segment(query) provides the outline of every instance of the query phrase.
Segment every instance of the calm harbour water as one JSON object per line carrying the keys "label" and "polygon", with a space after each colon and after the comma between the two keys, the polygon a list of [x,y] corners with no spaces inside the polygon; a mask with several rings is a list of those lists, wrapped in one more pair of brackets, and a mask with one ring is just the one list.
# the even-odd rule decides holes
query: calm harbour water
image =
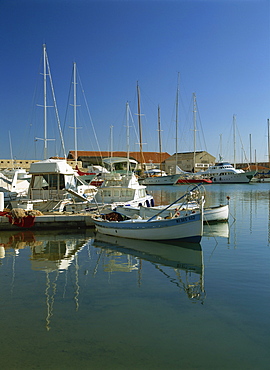
{"label": "calm harbour water", "polygon": [[[270,319],[269,315],[270,299],[270,183],[242,185],[205,185],[207,204],[215,205],[226,202],[226,196],[230,196],[230,216],[229,223],[205,226],[205,235],[199,245],[174,245],[95,236],[93,230],[49,232],[33,232],[16,229],[12,232],[0,233],[0,258],[1,369],[218,369],[269,369]],[[182,185],[171,187],[149,187],[157,202],[168,203],[181,195],[187,187]]]}

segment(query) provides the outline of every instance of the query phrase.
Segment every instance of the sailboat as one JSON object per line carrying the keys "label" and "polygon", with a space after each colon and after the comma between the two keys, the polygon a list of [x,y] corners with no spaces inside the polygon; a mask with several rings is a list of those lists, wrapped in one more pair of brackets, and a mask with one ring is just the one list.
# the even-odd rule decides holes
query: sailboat
{"label": "sailboat", "polygon": [[194,135],[194,139],[193,160],[193,173],[189,172],[186,172],[181,170],[182,173],[177,182],[177,184],[190,184],[194,183],[211,184],[212,180],[208,178],[204,178],[201,174],[195,172],[196,162],[196,130],[197,132],[196,123],[196,112],[197,106],[196,99],[196,95],[197,94],[193,93],[193,115]]}
{"label": "sailboat", "polygon": [[256,174],[258,172],[255,170],[249,171],[245,171],[241,169],[236,169],[235,150],[235,128],[236,124],[235,119],[235,114],[233,117],[234,139],[234,165],[228,162],[221,161],[210,167],[204,172],[197,172],[201,175],[212,180],[213,183],[250,183],[250,182]]}
{"label": "sailboat", "polygon": [[[113,157],[111,147],[111,157],[103,159],[103,163],[111,169],[110,173],[104,173],[101,177],[104,181],[98,190],[95,200],[96,204],[102,205],[102,211],[115,209],[118,205],[127,206],[139,206],[141,205],[149,207],[154,205],[154,200],[152,195],[146,193],[146,186],[139,183],[137,178],[134,172],[139,164],[136,160],[129,158],[129,104],[126,102],[127,138],[127,158]],[[116,169],[117,165],[124,169],[118,172]]]}
{"label": "sailboat", "polygon": [[[66,204],[73,203],[80,198],[80,209],[86,208],[88,203],[92,200],[97,191],[97,188],[82,181],[77,173],[65,160],[59,159],[47,159],[47,145],[49,140],[47,136],[47,76],[49,76],[50,83],[58,124],[64,155],[66,159],[65,149],[54,92],[45,43],[43,46],[43,77],[44,99],[43,105],[44,111],[44,138],[40,140],[44,141],[44,160],[37,162],[31,164],[29,172],[31,176],[31,180],[28,191],[28,197],[17,200],[11,202],[12,208],[36,209],[42,212],[47,211],[58,210],[63,211]],[[74,91],[74,107],[76,107],[76,92]],[[74,114],[75,126],[76,124],[76,110]],[[76,88],[76,81],[74,80],[74,90]]]}
{"label": "sailboat", "polygon": [[[160,160],[160,170],[159,172],[153,171],[146,171],[145,173],[146,177],[142,177],[140,180],[140,183],[146,185],[172,185],[176,184],[180,176],[180,172],[181,172],[177,165],[177,155],[176,158],[176,163],[175,174],[169,175],[168,175],[163,171],[161,171],[161,162],[162,144],[161,139],[160,116],[160,108],[158,105],[158,126],[159,138]],[[178,99],[179,89],[177,84],[176,110],[176,132],[178,131]],[[178,138],[176,133],[176,151],[177,153],[177,142]],[[138,93],[139,95],[139,91],[138,89]]]}

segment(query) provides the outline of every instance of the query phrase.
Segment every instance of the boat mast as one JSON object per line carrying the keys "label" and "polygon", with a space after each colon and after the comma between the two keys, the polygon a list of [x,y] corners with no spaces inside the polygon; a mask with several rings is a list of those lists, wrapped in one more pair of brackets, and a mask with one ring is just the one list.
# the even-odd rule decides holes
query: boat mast
{"label": "boat mast", "polygon": [[9,132],[9,137],[10,151],[11,158],[12,164],[12,169],[14,169],[14,162],[13,155],[12,146],[11,139],[10,130]]}
{"label": "boat mast", "polygon": [[159,146],[160,162],[160,169],[161,171],[162,155],[162,148],[161,133],[160,117],[160,108],[158,104],[158,130],[159,142]]}
{"label": "boat mast", "polygon": [[47,92],[46,79],[47,75],[46,70],[47,72],[46,63],[46,46],[47,45],[43,44],[43,82],[44,102],[43,100],[44,108],[44,161],[47,157]]}
{"label": "boat mast", "polygon": [[268,128],[268,162],[270,165],[270,121],[268,118],[267,122]]}
{"label": "boat mast", "polygon": [[127,131],[126,129],[127,135],[127,175],[128,175],[130,167],[129,159],[130,153],[129,132],[129,104],[127,101],[126,106],[126,119]]}
{"label": "boat mast", "polygon": [[176,144],[175,165],[175,173],[176,171],[176,167],[178,164],[178,114],[179,96],[179,85],[180,73],[178,72],[177,86],[176,101]]}
{"label": "boat mast", "polygon": [[233,115],[233,132],[234,148],[234,166],[236,169],[236,131],[235,133],[236,127],[235,129],[236,123],[236,115]]}
{"label": "boat mast", "polygon": [[222,153],[223,155],[222,150],[222,134],[220,134],[220,156],[219,161],[222,161]]}
{"label": "boat mast", "polygon": [[197,94],[193,93],[193,115],[194,131],[194,144],[193,161],[193,171],[195,174],[196,155],[196,130],[197,132],[196,125],[196,112],[197,114],[196,105],[197,107],[196,99],[196,95]]}
{"label": "boat mast", "polygon": [[252,162],[252,138],[251,134],[249,134],[249,138],[250,148],[250,160],[249,161],[251,165]]}
{"label": "boat mast", "polygon": [[113,149],[113,125],[111,125],[110,128],[110,146],[111,146],[110,150],[110,154],[111,160],[110,164],[111,172],[112,170],[112,165]]}
{"label": "boat mast", "polygon": [[73,88],[73,104],[69,104],[73,106],[73,115],[74,127],[69,127],[74,129],[74,140],[75,164],[77,165],[78,150],[77,147],[77,128],[78,130],[77,123],[77,80],[77,71],[76,64],[74,61],[73,66],[73,82],[72,80]]}
{"label": "boat mast", "polygon": [[137,88],[138,106],[138,117],[139,135],[139,141],[140,153],[141,165],[140,167],[142,170],[143,166],[143,158],[142,141],[142,130],[141,119],[140,102],[140,91],[139,86],[137,81]]}
{"label": "boat mast", "polygon": [[56,117],[60,136],[63,150],[65,159],[66,159],[66,153],[65,148],[64,141],[61,128],[59,116],[54,91],[50,70],[47,53],[46,50],[46,44],[43,44],[43,91],[44,99],[43,97],[44,119],[44,138],[37,138],[36,136],[35,140],[42,140],[44,143],[44,159],[48,158],[47,157],[47,142],[55,139],[48,139],[47,136],[47,108],[49,107],[47,104],[47,74],[49,77],[50,83],[52,96],[54,104],[53,106],[55,109]]}
{"label": "boat mast", "polygon": [[75,157],[75,162],[77,166],[77,107],[76,100],[77,102],[76,89],[76,64],[75,62],[73,66],[74,68],[73,84],[74,100],[74,139]]}

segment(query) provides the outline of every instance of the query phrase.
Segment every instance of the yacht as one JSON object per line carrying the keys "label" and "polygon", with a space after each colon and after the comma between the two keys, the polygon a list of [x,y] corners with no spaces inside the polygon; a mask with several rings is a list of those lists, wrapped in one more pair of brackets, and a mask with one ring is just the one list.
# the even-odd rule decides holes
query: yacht
{"label": "yacht", "polygon": [[231,164],[227,162],[219,162],[214,165],[209,167],[206,171],[202,172],[198,172],[196,173],[202,175],[206,178],[212,179],[212,183],[249,183],[256,174],[256,171],[245,171],[241,169],[237,169]]}
{"label": "yacht", "polygon": [[92,200],[97,191],[97,188],[82,181],[79,177],[77,173],[65,160],[53,159],[48,159],[38,162],[32,163],[30,167],[29,174],[32,174],[27,197],[11,202],[12,208],[36,209],[42,212],[55,210],[58,209],[62,211],[66,204],[73,203],[79,199],[81,208],[86,207],[88,203]]}
{"label": "yacht", "polygon": [[103,173],[102,177],[103,181],[102,185],[99,188],[95,198],[96,203],[100,205],[107,206],[108,209],[114,209],[119,205],[142,206],[153,206],[154,202],[153,197],[146,192],[146,186],[140,184],[134,172],[138,161],[129,158],[115,157],[103,159],[103,162],[111,169],[111,173]]}

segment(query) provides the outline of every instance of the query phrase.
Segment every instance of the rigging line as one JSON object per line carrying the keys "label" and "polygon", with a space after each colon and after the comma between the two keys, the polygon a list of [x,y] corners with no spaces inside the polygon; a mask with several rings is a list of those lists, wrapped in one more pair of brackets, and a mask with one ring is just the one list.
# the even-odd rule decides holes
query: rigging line
{"label": "rigging line", "polygon": [[63,152],[65,159],[67,158],[66,153],[63,136],[61,127],[60,120],[58,112],[54,90],[50,68],[47,53],[46,54],[46,63],[47,65],[50,82],[52,93],[52,95],[54,103],[55,110],[58,126],[60,137],[62,145]]}
{"label": "rigging line", "polygon": [[243,143],[242,140],[237,124],[236,123],[237,134],[238,132],[240,142],[241,144],[241,149],[242,149],[244,154],[244,158],[245,162],[249,163],[248,160],[246,153],[244,149]]}
{"label": "rigging line", "polygon": [[204,134],[202,125],[201,120],[201,118],[199,108],[196,100],[196,108],[199,120],[201,131],[203,139],[204,149],[205,147],[207,152],[207,148]]}
{"label": "rigging line", "polygon": [[69,86],[68,101],[65,113],[64,123],[63,130],[65,130],[67,121],[67,116],[69,104],[71,94],[72,86],[72,76],[71,74],[71,78]]}
{"label": "rigging line", "polygon": [[[31,104],[32,110],[28,113],[28,117],[27,122],[28,122],[26,131],[24,129],[25,139],[21,140],[23,142],[27,144],[23,150],[24,154],[21,156],[26,157],[29,155],[29,145],[30,141],[31,131],[33,131],[33,125],[34,117],[36,114],[36,104],[33,103],[38,101],[37,100],[39,83],[39,77],[43,59],[41,55],[38,70],[36,74],[37,75],[36,80],[35,86],[32,98]],[[34,138],[38,135],[35,134],[36,128],[37,127],[34,127]],[[36,159],[36,150],[34,150],[34,155]],[[35,144],[36,147],[36,141],[34,140]]]}
{"label": "rigging line", "polygon": [[[137,128],[134,121],[133,116],[131,111],[130,106],[128,106],[128,110],[129,116],[131,119],[132,126],[131,124],[132,128],[133,127],[135,134],[135,138],[137,141],[138,144],[139,140],[139,134],[137,130]],[[136,152],[136,149],[133,151]]]}
{"label": "rigging line", "polygon": [[80,83],[82,91],[82,92],[86,106],[90,121],[93,131],[96,142],[98,149],[99,152],[102,159],[101,151],[98,140],[94,126],[92,118],[90,112],[88,102],[87,102],[84,89],[79,75],[78,70],[77,71],[78,79]]}
{"label": "rigging line", "polygon": [[128,109],[131,120],[135,133],[135,134],[137,141],[139,141],[139,137],[138,132],[136,128],[136,125],[135,125],[131,110],[130,111],[130,107],[129,105]]}

